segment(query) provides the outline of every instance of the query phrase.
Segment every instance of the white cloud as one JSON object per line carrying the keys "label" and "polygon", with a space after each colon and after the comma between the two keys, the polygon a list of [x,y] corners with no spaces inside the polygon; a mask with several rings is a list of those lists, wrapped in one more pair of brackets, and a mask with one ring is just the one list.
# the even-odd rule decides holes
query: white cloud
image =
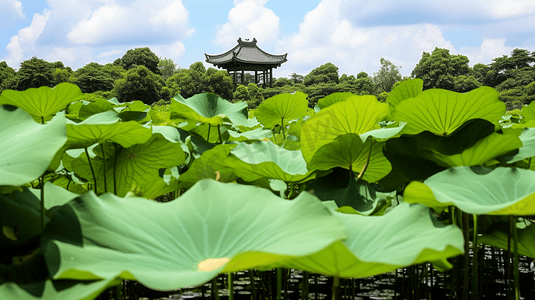
{"label": "white cloud", "polygon": [[381,57],[387,58],[402,68],[402,73],[407,76],[420,59],[423,51],[430,52],[437,47],[450,49],[452,54],[457,52],[451,43],[445,40],[439,27],[431,24],[375,27],[356,27],[343,17],[340,9],[342,4],[342,0],[324,0],[313,10],[306,14],[303,21],[299,26],[299,32],[285,37],[277,43],[276,53],[288,53],[288,61],[275,71],[277,76],[287,76],[292,72],[305,75],[314,68],[326,63],[331,62],[339,67],[339,73],[354,74],[364,71],[371,75],[379,69]]}
{"label": "white cloud", "polygon": [[23,11],[22,4],[20,1],[14,0],[2,0],[0,3],[0,29],[8,28],[14,25],[16,20],[25,18]]}
{"label": "white cloud", "polygon": [[27,53],[35,53],[35,42],[43,30],[48,20],[50,11],[45,10],[43,14],[35,14],[32,21],[30,26],[20,30],[17,35],[13,36],[10,41],[6,48],[9,54],[4,59],[9,65],[14,66],[18,65]]}
{"label": "white cloud", "polygon": [[72,29],[67,33],[68,40],[75,44],[100,45],[151,44],[155,45],[172,43],[190,36],[195,30],[187,27],[189,13],[180,1],[160,0],[158,1],[139,1],[120,3],[116,1],[109,1],[104,5],[92,10],[90,15],[76,23]]}
{"label": "white cloud", "polygon": [[463,47],[459,49],[459,53],[465,55],[469,58],[471,67],[472,66],[478,63],[489,64],[493,58],[501,57],[503,55],[510,55],[514,47],[505,46],[505,39],[484,39],[482,43],[479,47]]}
{"label": "white cloud", "polygon": [[116,56],[123,53],[123,51],[121,50],[117,50],[117,49],[115,50],[107,51],[100,54],[95,57],[100,58],[112,56]]}
{"label": "white cloud", "polygon": [[279,33],[279,18],[272,10],[265,7],[267,0],[243,0],[241,1],[234,1],[235,7],[231,9],[228,15],[228,22],[223,25],[218,31],[215,39],[212,43],[226,47],[231,47],[235,45],[236,41],[239,37],[246,38],[255,38],[265,44],[272,43],[277,40]]}

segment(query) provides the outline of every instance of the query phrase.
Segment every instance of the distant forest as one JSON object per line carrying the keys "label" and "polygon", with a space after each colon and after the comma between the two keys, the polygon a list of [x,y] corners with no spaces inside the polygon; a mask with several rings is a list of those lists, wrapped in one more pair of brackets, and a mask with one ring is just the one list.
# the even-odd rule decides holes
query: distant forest
{"label": "distant forest", "polygon": [[447,49],[437,48],[431,53],[423,52],[421,59],[412,71],[410,77],[402,77],[398,67],[388,60],[380,58],[381,68],[372,75],[362,72],[356,75],[340,74],[338,67],[328,62],[312,70],[309,74],[303,75],[294,73],[286,77],[274,78],[273,88],[265,88],[254,83],[254,75],[245,73],[245,85],[234,86],[233,81],[226,71],[213,68],[206,69],[201,61],[194,63],[188,68],[179,68],[170,58],[160,58],[148,48],[135,48],[127,51],[125,55],[111,63],[103,65],[92,62],[76,70],[64,65],[61,61],[50,62],[34,57],[22,62],[17,72],[4,61],[0,62],[0,92],[5,89],[22,90],[44,86],[52,87],[62,82],[76,83],[87,96],[86,101],[115,97],[122,102],[140,100],[148,104],[158,103],[163,105],[179,92],[184,99],[201,92],[213,92],[230,101],[246,101],[252,110],[265,99],[280,93],[300,91],[308,94],[309,103],[312,108],[319,99],[335,92],[349,92],[359,95],[374,95],[383,102],[398,82],[412,78],[421,78],[424,82],[423,89],[440,88],[460,92],[467,92],[481,86],[491,86],[499,92],[501,100],[507,104],[508,109],[517,109],[535,100],[535,53],[524,49],[514,49],[511,54],[495,58],[488,64],[477,64],[470,68],[468,58],[462,54],[452,55]]}

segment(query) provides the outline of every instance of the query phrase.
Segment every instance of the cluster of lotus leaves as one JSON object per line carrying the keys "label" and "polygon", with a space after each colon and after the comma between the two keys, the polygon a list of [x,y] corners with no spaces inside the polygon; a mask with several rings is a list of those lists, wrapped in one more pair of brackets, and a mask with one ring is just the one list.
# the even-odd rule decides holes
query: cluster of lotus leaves
{"label": "cluster of lotus leaves", "polygon": [[[293,268],[345,278],[366,277],[429,261],[440,271],[453,267],[446,259],[464,253],[464,242],[460,228],[441,222],[433,215],[452,205],[469,214],[519,215],[534,214],[535,171],[502,166],[506,164],[522,163],[534,156],[535,132],[527,126],[500,130],[499,122],[506,109],[495,90],[485,86],[464,94],[436,89],[422,91],[422,80],[403,81],[389,96],[385,104],[372,97],[337,92],[318,101],[313,116],[307,116],[308,102],[304,93],[279,94],[265,101],[255,110],[255,118],[247,119],[247,103],[232,103],[208,92],[185,99],[178,95],[172,99],[167,117],[139,101],[120,103],[115,99],[86,102],[77,86],[65,83],[52,88],[45,87],[18,92],[4,90],[0,98],[0,183],[1,251],[11,251],[40,235],[39,249],[19,264],[0,265],[0,295],[12,299],[93,298],[108,287],[133,279],[155,290],[170,290],[201,284],[220,274],[248,269]],[[486,243],[503,247],[503,228],[496,225],[481,238]],[[532,256],[532,225],[521,231],[520,252]],[[172,201],[161,203],[148,200],[178,190],[186,191]],[[384,186],[408,183],[402,198]],[[40,209],[44,197],[46,227],[40,228]],[[44,193],[32,187],[40,177],[44,179]],[[418,180],[417,173],[430,175]],[[406,162],[425,162],[409,166]]]}

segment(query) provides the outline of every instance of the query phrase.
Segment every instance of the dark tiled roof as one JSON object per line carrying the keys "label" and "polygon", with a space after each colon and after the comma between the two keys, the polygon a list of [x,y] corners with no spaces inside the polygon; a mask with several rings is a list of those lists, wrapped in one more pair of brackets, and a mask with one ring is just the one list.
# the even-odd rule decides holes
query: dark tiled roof
{"label": "dark tiled roof", "polygon": [[216,55],[211,55],[205,54],[206,61],[215,65],[220,66],[240,62],[238,63],[255,64],[267,64],[280,66],[283,63],[287,61],[287,54],[281,55],[276,55],[270,54],[262,50],[256,45],[257,41],[255,38],[251,41],[243,41],[240,37],[236,46],[224,53]]}

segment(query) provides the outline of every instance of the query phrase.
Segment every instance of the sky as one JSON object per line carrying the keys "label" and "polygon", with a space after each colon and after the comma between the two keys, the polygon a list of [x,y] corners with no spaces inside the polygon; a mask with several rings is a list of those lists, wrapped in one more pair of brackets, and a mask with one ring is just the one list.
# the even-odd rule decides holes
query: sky
{"label": "sky", "polygon": [[60,61],[75,70],[91,62],[109,63],[123,56],[129,48],[148,47],[159,57],[170,58],[181,68],[187,68],[195,62],[204,61],[204,54],[221,54],[236,45],[238,38],[256,38],[261,49],[272,54],[287,54],[288,61],[274,71],[274,77],[287,77],[293,73],[305,75],[318,66],[330,62],[339,67],[339,74],[355,75],[362,71],[372,75],[380,69],[380,58],[388,59],[400,68],[402,75],[409,76],[424,52],[432,52],[436,47],[449,49],[451,54],[462,54],[469,58],[471,67],[477,63],[490,64],[493,58],[510,54],[513,49],[518,48],[535,51],[535,0],[408,0],[216,0],[0,0],[0,61],[6,61],[9,66],[18,69],[21,62],[35,56],[51,62]]}

